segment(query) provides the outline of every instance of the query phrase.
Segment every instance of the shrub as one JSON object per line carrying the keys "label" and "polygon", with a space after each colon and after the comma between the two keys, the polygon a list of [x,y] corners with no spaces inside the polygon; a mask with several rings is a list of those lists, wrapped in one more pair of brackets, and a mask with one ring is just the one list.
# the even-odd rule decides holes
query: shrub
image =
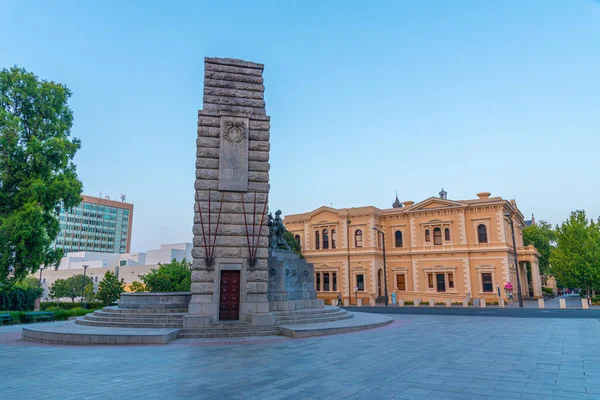
{"label": "shrub", "polygon": [[429,305],[429,302],[428,301],[424,301],[424,302],[419,303],[422,305]]}
{"label": "shrub", "polygon": [[123,277],[120,281],[114,273],[110,271],[107,271],[104,276],[103,280],[99,283],[96,298],[102,302],[103,304],[108,305],[116,301],[120,298],[120,294],[124,291],[125,285]]}
{"label": "shrub", "polygon": [[191,284],[191,275],[190,266],[184,257],[183,261],[178,261],[174,258],[171,263],[165,264],[159,264],[159,269],[153,269],[147,274],[139,276],[149,292],[189,292]]}
{"label": "shrub", "polygon": [[414,301],[405,301],[404,304],[407,305],[414,305]]}
{"label": "shrub", "polygon": [[18,311],[33,311],[36,299],[41,296],[43,290],[40,288],[31,288],[27,289],[19,288],[13,288],[7,291],[0,291],[0,309]]}
{"label": "shrub", "polygon": [[554,293],[552,288],[547,287],[543,287],[542,290],[544,291],[542,292],[548,295],[553,295]]}
{"label": "shrub", "polygon": [[[82,307],[79,302],[73,303],[67,303],[45,302],[40,303],[40,310],[45,311],[49,309],[55,309],[68,310]],[[103,303],[99,302],[87,302],[86,305],[88,309],[99,309],[103,307]]]}
{"label": "shrub", "polygon": [[[81,316],[85,315],[94,311],[99,308],[93,309],[85,309],[80,307],[76,308],[68,309],[62,309],[56,307],[52,308],[49,308],[45,310],[53,313],[57,321],[67,320],[71,317],[76,316]],[[12,316],[16,323],[26,323],[25,318],[26,311],[0,311],[0,313],[8,313]]]}

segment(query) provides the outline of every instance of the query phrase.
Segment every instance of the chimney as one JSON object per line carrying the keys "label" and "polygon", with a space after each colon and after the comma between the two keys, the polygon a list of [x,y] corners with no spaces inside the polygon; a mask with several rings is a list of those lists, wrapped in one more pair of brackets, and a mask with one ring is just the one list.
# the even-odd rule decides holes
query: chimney
{"label": "chimney", "polygon": [[442,187],[442,189],[439,193],[440,200],[441,199],[447,199],[447,193]]}
{"label": "chimney", "polygon": [[477,193],[478,198],[481,199],[488,199],[490,197],[491,193],[489,192],[479,192],[481,193]]}
{"label": "chimney", "polygon": [[404,201],[402,204],[406,207],[411,207],[414,203],[414,201]]}

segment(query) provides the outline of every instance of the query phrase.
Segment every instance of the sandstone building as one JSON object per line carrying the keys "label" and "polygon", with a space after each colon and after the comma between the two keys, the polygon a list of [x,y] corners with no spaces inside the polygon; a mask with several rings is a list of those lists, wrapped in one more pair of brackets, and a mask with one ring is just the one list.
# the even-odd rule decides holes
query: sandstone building
{"label": "sandstone building", "polygon": [[[394,292],[398,299],[445,302],[448,298],[454,301],[461,301],[466,297],[494,302],[500,296],[508,301],[508,293],[504,288],[509,281],[514,288],[514,299],[517,293],[517,282],[510,219],[514,225],[522,292],[524,297],[541,297],[542,293],[538,262],[539,252],[532,246],[523,247],[522,229],[526,224],[514,201],[490,196],[489,192],[477,193],[477,199],[456,201],[447,199],[447,194],[442,188],[439,197],[432,197],[418,203],[407,201],[400,203],[398,197],[390,209],[380,209],[372,206],[336,209],[324,206],[308,213],[289,215],[285,218],[285,225],[301,245],[303,254],[315,267],[315,285],[319,297],[326,300],[335,299],[340,292],[344,300],[355,304],[357,295],[365,304],[382,301],[386,277],[390,301]],[[383,247],[382,236],[374,228],[385,233],[387,276],[384,272]]]}

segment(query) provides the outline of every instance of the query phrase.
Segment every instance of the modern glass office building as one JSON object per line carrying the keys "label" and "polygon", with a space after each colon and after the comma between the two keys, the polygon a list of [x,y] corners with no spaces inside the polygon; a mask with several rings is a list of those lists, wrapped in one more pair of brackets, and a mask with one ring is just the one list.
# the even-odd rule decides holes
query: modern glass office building
{"label": "modern glass office building", "polygon": [[54,248],[62,248],[67,253],[82,251],[87,251],[111,253],[129,253],[130,249],[133,215],[133,204],[111,200],[107,198],[99,198],[84,195],[81,204],[69,210],[61,209],[60,216],[60,225],[61,229],[54,243]]}

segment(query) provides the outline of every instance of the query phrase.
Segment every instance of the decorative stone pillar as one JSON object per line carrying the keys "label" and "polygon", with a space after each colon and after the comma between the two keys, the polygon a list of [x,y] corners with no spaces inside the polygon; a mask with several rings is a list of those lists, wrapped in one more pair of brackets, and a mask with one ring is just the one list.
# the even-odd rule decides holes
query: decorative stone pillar
{"label": "decorative stone pillar", "polygon": [[532,284],[534,296],[536,298],[542,297],[543,296],[542,291],[542,286],[540,274],[539,269],[539,265],[537,261],[537,260],[530,263],[532,276]]}
{"label": "decorative stone pillar", "polygon": [[[191,292],[192,296],[188,314],[184,320],[184,328],[203,327],[220,320],[220,292],[223,271],[228,271],[225,276],[239,276],[239,298],[227,300],[234,303],[238,302],[240,320],[260,325],[273,323],[267,298],[268,266],[268,219],[266,215],[269,189],[270,118],[266,116],[262,73],[264,65],[240,60],[223,58],[205,58],[204,95],[204,109],[198,112],[197,158],[196,162],[194,238]],[[235,286],[237,277],[224,283]]]}

